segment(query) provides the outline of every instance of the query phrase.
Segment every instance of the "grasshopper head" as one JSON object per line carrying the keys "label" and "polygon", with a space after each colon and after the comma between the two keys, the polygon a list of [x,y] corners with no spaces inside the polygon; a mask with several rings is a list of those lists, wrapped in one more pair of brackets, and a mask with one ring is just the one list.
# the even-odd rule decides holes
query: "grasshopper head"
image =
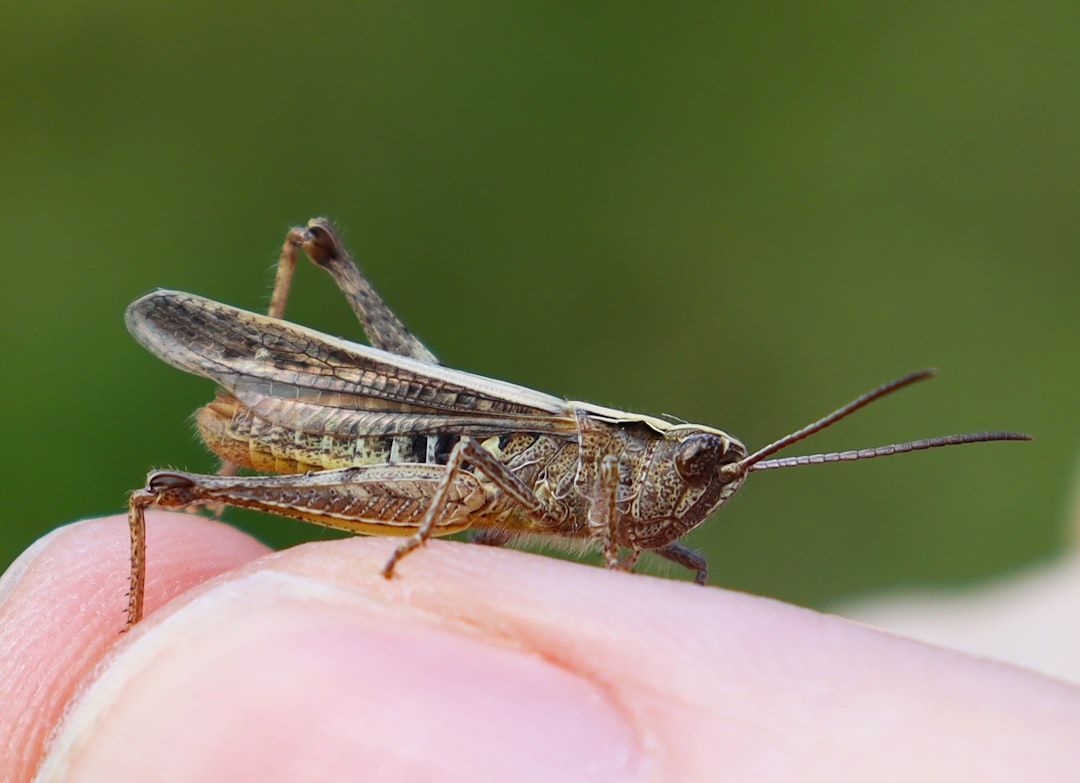
{"label": "grasshopper head", "polygon": [[747,454],[745,446],[733,437],[719,430],[693,425],[682,425],[669,428],[663,440],[658,442],[644,471],[645,480],[639,483],[631,513],[636,519],[634,529],[623,531],[632,540],[631,546],[648,549],[659,548],[679,538],[703,521],[739,489],[746,477],[746,470],[740,467]]}

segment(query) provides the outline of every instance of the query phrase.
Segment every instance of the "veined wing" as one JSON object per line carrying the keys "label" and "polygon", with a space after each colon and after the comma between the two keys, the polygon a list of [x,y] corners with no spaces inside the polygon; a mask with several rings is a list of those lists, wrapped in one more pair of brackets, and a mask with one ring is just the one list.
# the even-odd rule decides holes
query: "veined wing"
{"label": "veined wing", "polygon": [[401,434],[443,431],[489,433],[524,431],[571,435],[577,427],[573,411],[565,400],[520,386],[386,352],[184,292],[156,290],[131,303],[125,315],[127,327],[136,340],[163,361],[179,369],[212,379],[255,413],[273,423],[313,432],[342,435]]}

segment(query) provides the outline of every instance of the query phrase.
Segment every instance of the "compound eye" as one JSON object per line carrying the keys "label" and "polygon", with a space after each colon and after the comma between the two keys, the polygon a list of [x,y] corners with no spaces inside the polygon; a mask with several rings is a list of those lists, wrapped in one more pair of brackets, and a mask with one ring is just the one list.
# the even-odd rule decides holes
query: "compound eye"
{"label": "compound eye", "polygon": [[725,442],[719,436],[701,433],[691,436],[679,445],[675,458],[675,466],[681,477],[690,484],[700,484],[712,478],[716,473],[718,467],[727,450]]}

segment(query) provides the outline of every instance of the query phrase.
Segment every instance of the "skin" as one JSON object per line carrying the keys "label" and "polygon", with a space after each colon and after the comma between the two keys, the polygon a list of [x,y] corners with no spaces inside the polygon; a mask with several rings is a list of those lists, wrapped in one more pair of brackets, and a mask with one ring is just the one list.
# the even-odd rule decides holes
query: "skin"
{"label": "skin", "polygon": [[182,513],[149,514],[147,618],[123,636],[128,532],[123,516],[81,522],[54,531],[25,552],[0,581],[0,768],[8,781],[52,781],[328,780],[703,781],[1075,780],[1080,758],[1080,689],[1012,667],[916,643],[831,616],[766,599],[682,582],[619,573],[505,549],[436,541],[406,558],[392,582],[377,574],[396,542],[372,537],[313,543],[276,554],[229,526]]}

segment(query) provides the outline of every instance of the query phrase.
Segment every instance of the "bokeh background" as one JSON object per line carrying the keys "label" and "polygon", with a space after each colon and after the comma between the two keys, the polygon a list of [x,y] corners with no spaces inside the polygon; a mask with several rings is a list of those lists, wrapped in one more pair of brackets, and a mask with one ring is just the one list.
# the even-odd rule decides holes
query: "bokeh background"
{"label": "bokeh background", "polygon": [[[213,389],[154,360],[124,332],[126,303],[157,286],[189,290],[253,309],[264,308],[278,248],[288,226],[321,213],[333,217],[383,296],[446,363],[569,397],[722,427],[754,448],[886,380],[924,366],[940,366],[943,376],[865,411],[791,453],[853,447],[975,429],[1027,429],[1037,441],[951,449],[890,460],[755,475],[738,497],[689,539],[711,559],[712,582],[812,605],[890,585],[962,583],[1020,567],[1059,549],[1078,455],[1080,365],[1080,5],[1073,2],[684,4],[251,2],[169,4],[101,1],[19,5],[6,9],[0,92],[0,218],[4,235],[2,396],[4,524],[0,529],[0,565],[58,523],[119,510],[152,466],[214,471],[216,462],[194,439],[189,417]],[[298,279],[289,317],[332,333],[360,337],[332,283],[305,266]],[[229,514],[276,546],[330,534],[289,520]]]}

